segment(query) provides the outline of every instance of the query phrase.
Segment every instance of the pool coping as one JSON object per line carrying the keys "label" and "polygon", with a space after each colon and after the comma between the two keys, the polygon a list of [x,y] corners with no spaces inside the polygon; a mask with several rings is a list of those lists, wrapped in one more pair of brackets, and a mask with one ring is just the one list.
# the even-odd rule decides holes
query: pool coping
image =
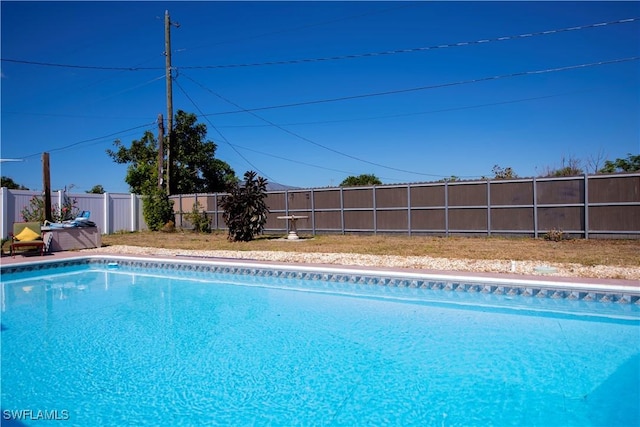
{"label": "pool coping", "polygon": [[0,266],[2,274],[43,268],[49,264],[71,265],[81,263],[99,264],[120,263],[129,266],[139,266],[149,268],[165,267],[175,271],[183,269],[189,272],[195,269],[184,266],[196,266],[195,271],[307,279],[383,285],[391,287],[417,287],[453,291],[530,296],[578,300],[640,304],[640,282],[632,280],[550,276],[539,276],[502,273],[465,272],[345,265],[305,263],[287,263],[271,261],[180,255],[171,256],[112,254],[83,254],[75,252],[50,254],[43,259],[37,257],[12,258],[10,262],[3,262]]}

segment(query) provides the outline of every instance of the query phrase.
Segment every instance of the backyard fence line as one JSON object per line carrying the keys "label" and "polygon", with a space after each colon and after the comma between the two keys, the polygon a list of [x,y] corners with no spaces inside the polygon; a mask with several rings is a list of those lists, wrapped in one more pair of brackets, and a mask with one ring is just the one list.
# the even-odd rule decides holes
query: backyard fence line
{"label": "backyard fence line", "polygon": [[[281,190],[268,192],[267,203],[270,209],[265,229],[267,233],[289,231],[287,222],[277,217],[295,215],[309,217],[297,220],[297,230],[315,235],[325,233],[389,233],[411,235],[485,235],[518,235],[538,237],[551,231],[561,231],[564,235],[577,237],[640,238],[640,173],[635,173],[604,175],[584,175],[569,177],[557,177],[405,184],[362,187]],[[190,228],[185,215],[191,211],[197,201],[209,216],[213,230],[225,230],[218,202],[223,193],[171,196],[176,214],[176,226]]]}
{"label": "backyard fence line", "polygon": [[[90,220],[97,224],[102,234],[110,234],[123,231],[138,231],[147,229],[146,224],[142,216],[141,201],[141,196],[127,193],[81,194],[66,193],[60,190],[52,193],[52,208],[60,208],[63,204],[66,197],[75,202],[73,204],[78,211],[90,211]],[[21,211],[30,205],[30,200],[34,197],[42,197],[42,193],[26,190],[10,190],[2,187],[0,196],[2,216],[0,223],[2,238],[6,238],[13,229],[13,223],[24,221]]]}
{"label": "backyard fence line", "polygon": [[[297,232],[310,234],[387,233],[410,235],[472,236],[515,235],[538,237],[554,230],[575,237],[640,238],[640,173],[585,175],[569,177],[423,183],[358,187],[337,187],[314,189],[292,189],[267,192],[266,202],[270,209],[265,228],[266,233],[289,232],[289,222],[276,217],[294,215],[308,217],[297,221]],[[91,220],[97,224],[103,234],[147,229],[142,213],[142,196],[133,194],[107,193],[103,194],[68,194],[76,203],[77,209],[91,211]],[[224,193],[172,195],[177,228],[192,228],[187,218],[196,201],[209,216],[211,230],[227,230],[218,203]],[[22,221],[21,211],[33,196],[41,196],[36,192],[1,188],[2,236],[6,238],[14,222]],[[61,207],[65,192],[59,191],[53,194],[52,203]]]}

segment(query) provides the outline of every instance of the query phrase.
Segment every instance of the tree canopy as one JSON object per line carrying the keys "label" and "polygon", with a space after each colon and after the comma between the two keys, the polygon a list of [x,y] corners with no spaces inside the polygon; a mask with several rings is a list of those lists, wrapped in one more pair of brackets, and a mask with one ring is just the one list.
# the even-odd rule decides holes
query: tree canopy
{"label": "tree canopy", "polygon": [[[206,125],[197,123],[197,117],[193,114],[178,110],[174,120],[175,125],[171,137],[170,194],[179,194],[219,192],[225,192],[229,185],[237,182],[237,178],[232,168],[225,162],[214,157],[217,146],[214,142],[205,139],[207,131]],[[152,132],[146,131],[141,139],[132,141],[131,145],[128,149],[118,140],[113,143],[117,150],[107,150],[107,154],[118,164],[129,164],[125,180],[133,193],[142,194],[151,194],[158,185],[158,142]],[[163,170],[167,170],[165,164]]]}
{"label": "tree canopy", "polygon": [[543,176],[550,177],[560,177],[575,176],[584,174],[584,170],[581,166],[581,160],[577,158],[573,157],[565,157],[563,156],[561,160],[561,167],[556,169],[557,168],[547,168],[547,169]]}
{"label": "tree canopy", "polygon": [[626,158],[619,158],[614,161],[609,160],[605,161],[604,166],[599,172],[602,173],[630,172],[640,171],[640,154],[634,155],[633,156],[630,152]]}
{"label": "tree canopy", "polygon": [[511,167],[502,168],[502,167],[498,165],[494,165],[492,171],[494,174],[494,179],[514,179],[519,177]]}
{"label": "tree canopy", "polygon": [[362,174],[358,176],[350,176],[346,178],[342,181],[340,185],[341,187],[362,186],[377,185],[381,185],[382,183],[378,177],[372,174]]}
{"label": "tree canopy", "polygon": [[28,188],[22,185],[15,182],[12,178],[5,176],[1,176],[1,187],[3,187],[9,189],[24,190],[28,190]]}
{"label": "tree canopy", "polygon": [[105,192],[105,191],[102,185],[99,184],[94,186],[88,191],[86,191],[86,193],[93,194],[104,194]]}

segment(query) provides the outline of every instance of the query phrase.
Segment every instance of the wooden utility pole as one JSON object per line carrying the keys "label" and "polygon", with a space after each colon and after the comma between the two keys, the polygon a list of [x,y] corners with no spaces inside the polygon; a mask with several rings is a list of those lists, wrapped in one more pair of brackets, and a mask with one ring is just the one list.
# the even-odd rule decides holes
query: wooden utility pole
{"label": "wooden utility pole", "polygon": [[52,215],[51,211],[52,207],[51,202],[50,174],[49,153],[44,151],[42,155],[43,177],[44,206],[44,212],[45,220],[52,222]]}
{"label": "wooden utility pole", "polygon": [[172,145],[173,115],[172,90],[172,77],[171,54],[171,34],[170,29],[171,25],[179,26],[179,24],[171,22],[168,9],[165,12],[165,53],[166,61],[165,65],[166,69],[166,87],[167,109],[167,129],[166,144],[167,150],[166,185],[167,195],[171,194],[170,180],[172,165],[171,151]]}
{"label": "wooden utility pole", "polygon": [[157,160],[158,174],[158,187],[161,191],[164,183],[163,179],[164,169],[164,130],[163,115],[159,114],[157,119],[158,125],[158,156]]}

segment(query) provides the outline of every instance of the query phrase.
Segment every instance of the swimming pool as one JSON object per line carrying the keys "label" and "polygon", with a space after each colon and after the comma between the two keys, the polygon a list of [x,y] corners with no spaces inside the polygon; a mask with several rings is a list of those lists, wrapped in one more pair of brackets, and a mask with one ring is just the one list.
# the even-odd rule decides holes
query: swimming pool
{"label": "swimming pool", "polygon": [[365,271],[319,270],[297,267],[115,258],[96,258],[2,269],[2,421],[12,417],[27,425],[46,424],[45,418],[67,419],[63,425],[463,425],[560,425],[564,426],[639,425],[637,402],[640,398],[640,309],[637,292],[607,292],[531,283],[481,282]]}

